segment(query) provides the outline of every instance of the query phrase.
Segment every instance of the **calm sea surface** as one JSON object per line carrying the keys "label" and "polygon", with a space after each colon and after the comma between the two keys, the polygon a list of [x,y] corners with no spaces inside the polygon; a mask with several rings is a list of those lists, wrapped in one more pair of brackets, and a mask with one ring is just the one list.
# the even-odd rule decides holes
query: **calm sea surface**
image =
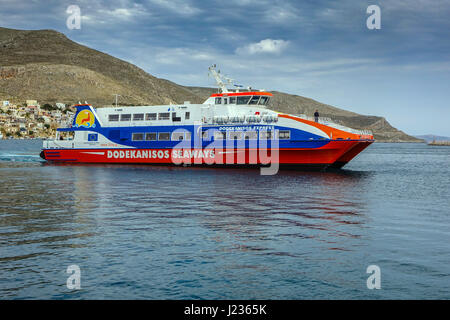
{"label": "calm sea surface", "polygon": [[[259,176],[259,170],[162,167],[114,165],[47,165],[38,157],[41,141],[0,141],[0,299],[320,299],[450,299],[450,147],[433,147],[422,144],[373,144],[340,172],[281,172],[274,176]],[[381,271],[381,290],[368,290],[366,283],[368,265],[378,265]],[[79,265],[81,272],[81,290],[69,290],[66,285],[69,265]]]}

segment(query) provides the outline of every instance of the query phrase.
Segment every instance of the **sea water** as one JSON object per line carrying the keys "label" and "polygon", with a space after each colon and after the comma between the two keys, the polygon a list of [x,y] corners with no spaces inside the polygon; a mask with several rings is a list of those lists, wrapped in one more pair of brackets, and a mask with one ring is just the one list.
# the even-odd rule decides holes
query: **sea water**
{"label": "sea water", "polygon": [[[0,298],[5,299],[450,299],[450,147],[434,147],[423,144],[373,144],[340,171],[326,172],[281,171],[275,176],[261,176],[258,169],[225,169],[122,165],[49,165],[39,158],[40,140],[2,140],[0,144]],[[80,289],[69,285],[74,274]],[[379,284],[379,290],[370,285],[375,275]],[[380,272],[373,275],[372,270],[369,266],[375,266]],[[74,265],[80,273],[72,273]]]}

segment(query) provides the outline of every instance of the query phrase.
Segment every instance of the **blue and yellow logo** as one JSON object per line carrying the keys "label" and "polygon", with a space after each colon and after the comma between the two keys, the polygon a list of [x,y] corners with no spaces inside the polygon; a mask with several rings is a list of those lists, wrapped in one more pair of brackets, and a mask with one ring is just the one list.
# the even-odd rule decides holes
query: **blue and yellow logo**
{"label": "blue and yellow logo", "polygon": [[75,127],[95,128],[95,117],[93,113],[89,110],[81,110],[77,115],[75,121]]}

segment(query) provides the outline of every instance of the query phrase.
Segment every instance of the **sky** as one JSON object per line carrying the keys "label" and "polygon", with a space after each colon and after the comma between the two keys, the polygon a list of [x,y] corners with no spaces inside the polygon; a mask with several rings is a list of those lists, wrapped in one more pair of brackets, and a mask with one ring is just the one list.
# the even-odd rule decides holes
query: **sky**
{"label": "sky", "polygon": [[[83,0],[0,0],[0,26],[18,29],[52,29],[62,32],[74,41],[130,62],[157,77],[167,79],[182,85],[199,86],[214,86],[215,82],[208,75],[208,67],[216,63],[222,73],[234,79],[237,84],[268,90],[275,90],[308,97],[327,104],[362,114],[383,116],[394,126],[412,135],[431,134],[450,136],[450,0],[303,0],[229,0],[225,1],[207,0],[111,0],[107,1]],[[66,12],[70,5],[79,6],[81,15],[80,29],[69,29],[66,22],[71,14]],[[367,12],[369,5],[378,5],[381,15],[379,29],[368,29],[367,24],[374,11]]]}

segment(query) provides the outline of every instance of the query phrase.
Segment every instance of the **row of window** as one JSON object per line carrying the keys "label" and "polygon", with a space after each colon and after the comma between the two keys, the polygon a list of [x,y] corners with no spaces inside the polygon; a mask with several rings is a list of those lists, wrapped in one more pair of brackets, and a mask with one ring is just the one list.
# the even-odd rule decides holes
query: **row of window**
{"label": "row of window", "polygon": [[[164,112],[160,113],[146,113],[124,114],[111,114],[107,117],[110,122],[125,121],[143,121],[166,120],[170,120],[171,112]],[[181,121],[181,117],[177,117],[176,112],[172,112],[172,121]],[[185,120],[190,120],[190,112],[185,112]]]}
{"label": "row of window", "polygon": [[[243,139],[248,140],[258,140],[258,131],[246,131],[244,132],[240,131],[236,132],[228,131],[230,132],[222,131],[214,131],[214,140],[223,140],[227,138],[228,133],[228,140],[239,140]],[[290,139],[290,130],[276,130],[277,138],[281,140],[286,140]],[[272,131],[259,131],[259,139],[264,140],[273,139],[274,136]],[[204,130],[203,135],[203,139],[206,140],[208,139],[208,132]]]}
{"label": "row of window", "polygon": [[240,96],[236,97],[216,97],[215,100],[215,104],[222,104],[222,100],[224,105],[230,103],[228,104],[248,105],[246,104],[253,105],[267,105],[269,100],[269,96]]}
{"label": "row of window", "polygon": [[169,140],[176,141],[191,140],[191,133],[189,132],[174,132],[171,134],[168,132],[150,132],[146,133],[133,133],[132,136],[132,140],[135,141],[171,141]]}
{"label": "row of window", "polygon": [[[132,141],[184,141],[182,140],[191,141],[191,132],[174,132],[171,134],[167,132],[148,132],[146,133],[132,133]],[[240,140],[244,138],[246,140],[258,140],[258,132],[254,131],[238,132],[214,131],[214,140],[222,140],[226,139],[228,133],[228,139],[233,140]],[[290,130],[276,130],[277,138],[281,140],[290,140]],[[274,136],[272,131],[259,131],[259,138],[262,140],[266,140],[273,139]],[[203,131],[203,139],[208,141],[209,137],[209,131]]]}

